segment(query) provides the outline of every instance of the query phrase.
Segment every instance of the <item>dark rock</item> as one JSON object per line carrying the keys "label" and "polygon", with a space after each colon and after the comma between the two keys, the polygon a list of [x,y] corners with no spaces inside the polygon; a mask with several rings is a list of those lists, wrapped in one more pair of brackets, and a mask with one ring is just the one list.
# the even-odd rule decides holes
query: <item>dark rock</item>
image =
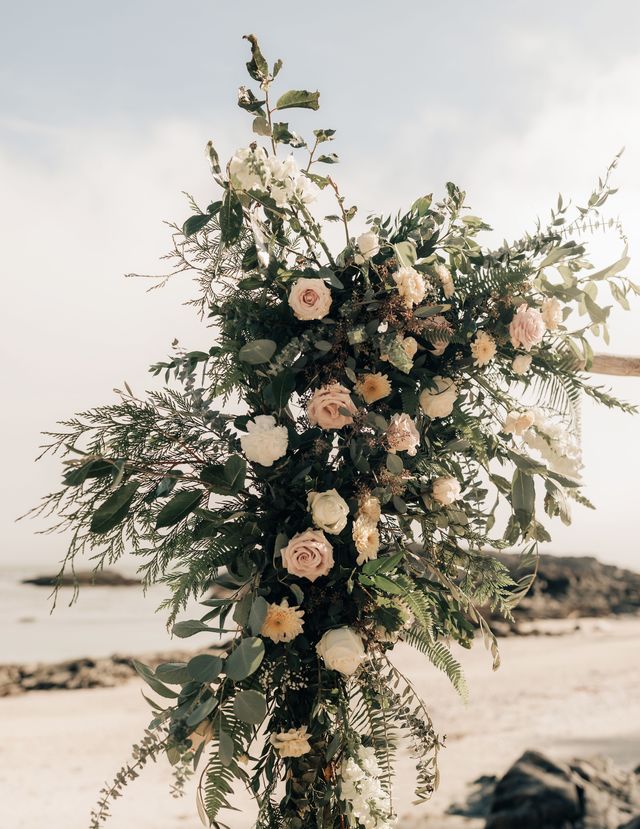
{"label": "dark rock", "polygon": [[[136,675],[132,662],[132,658],[124,655],[114,655],[110,657],[98,659],[84,658],[76,659],[54,664],[0,665],[0,697],[14,695],[35,690],[70,690],[103,687],[113,687],[124,683]],[[135,657],[141,662],[154,668],[162,662],[185,662],[194,656],[194,651],[172,651]],[[224,654],[226,648],[222,645],[208,650],[216,654]]]}
{"label": "dark rock", "polygon": [[495,786],[485,829],[583,829],[621,829],[630,821],[640,817],[640,786],[637,774],[619,769],[607,758],[574,761],[568,764],[556,762],[535,751],[526,751]]}
{"label": "dark rock", "polygon": [[51,587],[60,586],[111,586],[115,587],[141,585],[141,581],[136,578],[127,577],[113,570],[106,569],[98,571],[81,571],[74,573],[67,573],[60,577],[56,575],[50,576],[40,576],[23,580],[22,584]]}
{"label": "dark rock", "polygon": [[[565,557],[549,555],[541,555],[537,577],[531,590],[514,610],[514,622],[506,628],[503,618],[496,615],[491,623],[497,625],[496,634],[501,635],[526,632],[517,628],[518,623],[544,619],[561,619],[585,617],[602,617],[630,613],[636,614],[640,612],[640,574],[612,565],[603,564],[593,557]],[[497,558],[502,561],[516,579],[524,575],[520,569],[520,557],[513,554],[496,554]]]}

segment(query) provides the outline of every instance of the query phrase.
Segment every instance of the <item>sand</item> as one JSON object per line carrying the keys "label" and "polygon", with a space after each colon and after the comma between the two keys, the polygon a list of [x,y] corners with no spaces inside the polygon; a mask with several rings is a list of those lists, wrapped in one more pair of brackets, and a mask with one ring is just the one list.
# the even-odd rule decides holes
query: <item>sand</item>
{"label": "sand", "polygon": [[[605,752],[627,768],[640,764],[640,618],[580,622],[581,629],[568,635],[504,639],[501,644],[503,663],[497,674],[491,671],[490,659],[480,643],[470,652],[460,652],[471,691],[471,700],[466,706],[449,686],[447,680],[411,649],[397,649],[397,664],[412,677],[429,705],[438,731],[447,735],[447,747],[441,754],[442,785],[429,806],[412,807],[411,760],[404,754],[399,759],[396,805],[404,826],[450,827],[442,817],[451,802],[465,799],[469,783],[482,774],[501,774],[527,748],[542,749],[559,759]],[[136,680],[120,688],[80,691],[36,692],[0,701],[0,826],[15,829],[85,829],[98,790],[128,755],[129,746],[149,720],[148,708],[141,696],[141,685]],[[163,762],[146,770],[114,806],[110,829],[185,829],[199,826],[191,788],[184,799],[174,801],[168,793],[169,767]],[[221,818],[234,829],[248,829],[252,824],[252,810],[246,794],[239,792],[235,802],[239,810]]]}

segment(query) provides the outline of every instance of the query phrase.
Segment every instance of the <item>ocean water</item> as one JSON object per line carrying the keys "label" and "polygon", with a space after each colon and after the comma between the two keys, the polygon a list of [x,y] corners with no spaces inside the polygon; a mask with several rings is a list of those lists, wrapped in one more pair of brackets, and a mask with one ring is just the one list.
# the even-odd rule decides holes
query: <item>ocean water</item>
{"label": "ocean water", "polygon": [[[185,640],[172,638],[165,626],[166,612],[155,610],[167,593],[163,586],[154,586],[144,595],[140,586],[118,587],[81,587],[77,601],[69,607],[73,590],[69,588],[61,589],[56,606],[52,613],[51,588],[20,584],[22,579],[51,573],[56,569],[49,567],[39,568],[4,565],[0,569],[0,663],[52,662],[79,657],[102,657],[117,653],[131,655],[166,649],[201,647],[205,644],[203,636]],[[180,618],[198,618],[206,610],[194,602]]]}

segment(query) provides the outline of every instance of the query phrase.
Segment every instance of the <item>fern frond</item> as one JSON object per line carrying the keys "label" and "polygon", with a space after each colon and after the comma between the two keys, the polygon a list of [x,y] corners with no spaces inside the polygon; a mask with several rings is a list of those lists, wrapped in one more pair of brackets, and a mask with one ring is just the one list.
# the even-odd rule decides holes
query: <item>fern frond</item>
{"label": "fern frond", "polygon": [[406,642],[427,656],[433,665],[447,675],[453,686],[464,700],[468,700],[468,689],[462,668],[459,662],[454,658],[449,649],[443,642],[434,641],[421,630],[414,626],[404,633],[403,637]]}

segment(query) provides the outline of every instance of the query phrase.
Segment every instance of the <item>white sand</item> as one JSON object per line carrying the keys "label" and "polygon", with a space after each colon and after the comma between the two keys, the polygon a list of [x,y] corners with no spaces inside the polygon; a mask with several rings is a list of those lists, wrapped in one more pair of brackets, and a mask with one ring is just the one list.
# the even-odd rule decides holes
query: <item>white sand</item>
{"label": "white sand", "polygon": [[[461,653],[471,691],[471,701],[466,707],[448,685],[448,681],[412,650],[398,650],[398,664],[411,676],[427,701],[439,732],[448,734],[446,749],[441,754],[442,785],[429,807],[411,807],[411,759],[400,757],[396,801],[405,826],[430,816],[427,826],[434,827],[451,801],[464,798],[468,783],[482,774],[502,773],[525,748],[540,748],[557,757],[585,756],[602,751],[628,767],[640,763],[640,619],[623,619],[582,624],[583,630],[567,636],[504,639],[501,644],[503,667],[492,674],[489,657],[480,643],[470,652]],[[149,721],[148,707],[140,695],[141,686],[134,682],[116,689],[33,693],[0,701],[0,826],[15,829],[85,829],[97,791],[128,755],[129,746]],[[147,769],[113,808],[112,829],[195,829],[199,824],[191,791],[184,800],[171,800],[167,787],[170,777],[165,762]],[[235,829],[249,829],[252,813],[247,797],[239,792],[236,803],[240,811],[221,818]]]}

